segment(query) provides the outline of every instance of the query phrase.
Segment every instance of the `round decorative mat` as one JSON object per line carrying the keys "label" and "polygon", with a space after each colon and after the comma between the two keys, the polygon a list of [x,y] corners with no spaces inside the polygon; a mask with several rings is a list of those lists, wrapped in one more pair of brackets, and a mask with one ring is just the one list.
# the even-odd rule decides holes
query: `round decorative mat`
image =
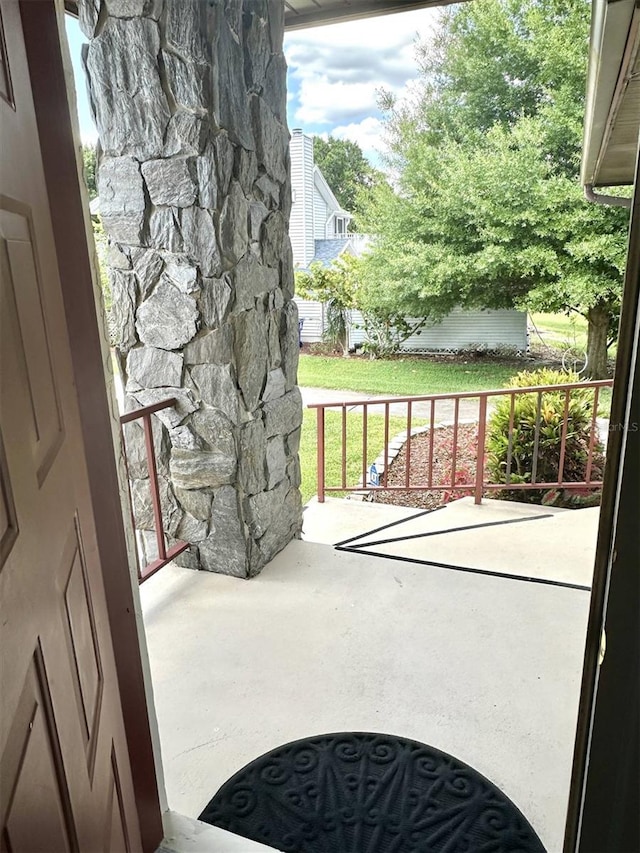
{"label": "round decorative mat", "polygon": [[540,840],[522,813],[495,785],[463,762],[426,744],[394,736],[368,733],[344,733],[315,736],[278,747],[248,764],[222,785],[198,819],[289,853],[545,853]]}

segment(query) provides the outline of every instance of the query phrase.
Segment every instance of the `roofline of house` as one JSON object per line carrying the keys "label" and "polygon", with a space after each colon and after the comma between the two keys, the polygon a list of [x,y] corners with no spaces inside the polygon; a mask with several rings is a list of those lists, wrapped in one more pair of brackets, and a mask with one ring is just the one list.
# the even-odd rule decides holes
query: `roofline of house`
{"label": "roofline of house", "polygon": [[316,2],[315,7],[301,12],[297,11],[292,4],[285,4],[285,29],[289,31],[341,22],[385,15],[399,12],[403,12],[436,6],[444,6],[462,0],[358,0],[358,2],[331,6],[323,9],[322,2]]}
{"label": "roofline of house", "polygon": [[326,202],[335,209],[332,213],[352,219],[353,215],[342,208],[322,172],[319,166],[314,163],[314,181],[316,177],[320,179],[320,183],[318,189],[324,197]]}
{"label": "roofline of house", "polygon": [[[625,80],[628,70],[630,38],[634,16],[640,14],[636,0],[593,0],[590,40],[582,161],[581,168],[581,184],[600,187],[604,184],[599,179],[599,172],[619,105],[625,89]],[[632,173],[625,183],[633,183]]]}

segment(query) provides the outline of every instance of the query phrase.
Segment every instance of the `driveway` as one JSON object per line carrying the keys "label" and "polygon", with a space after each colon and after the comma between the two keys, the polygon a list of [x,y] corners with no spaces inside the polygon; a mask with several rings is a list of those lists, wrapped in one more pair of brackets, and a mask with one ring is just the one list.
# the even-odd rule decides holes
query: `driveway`
{"label": "driveway", "polygon": [[[312,404],[352,402],[356,404],[380,399],[380,395],[376,396],[359,392],[308,387],[300,387],[304,407]],[[479,401],[477,397],[459,400],[459,420],[478,421]],[[451,398],[436,402],[434,421],[454,421],[454,402]],[[412,421],[430,421],[431,404],[427,402],[412,404]],[[406,418],[407,412],[407,404],[403,402],[390,404],[390,414]],[[384,404],[367,408],[370,414],[384,414]],[[347,411],[361,411],[360,405],[349,406]],[[384,399],[394,399],[390,396]],[[492,408],[489,402],[488,410]]]}

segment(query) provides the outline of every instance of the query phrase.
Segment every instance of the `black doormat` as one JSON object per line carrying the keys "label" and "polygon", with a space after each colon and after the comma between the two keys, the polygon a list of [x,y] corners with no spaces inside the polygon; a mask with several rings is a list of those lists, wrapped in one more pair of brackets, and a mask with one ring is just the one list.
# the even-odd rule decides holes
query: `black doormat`
{"label": "black doormat", "polygon": [[545,853],[540,840],[521,812],[497,787],[464,762],[425,744],[394,736],[365,733],[342,733],[316,736],[278,747],[245,766],[224,784],[202,812],[200,820],[288,853]]}

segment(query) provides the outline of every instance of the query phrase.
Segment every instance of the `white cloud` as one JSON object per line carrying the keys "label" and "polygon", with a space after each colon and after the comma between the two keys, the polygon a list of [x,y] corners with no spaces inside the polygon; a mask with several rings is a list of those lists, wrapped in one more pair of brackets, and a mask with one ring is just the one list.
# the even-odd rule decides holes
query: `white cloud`
{"label": "white cloud", "polygon": [[358,144],[367,158],[378,166],[380,162],[380,155],[385,153],[383,133],[383,123],[377,118],[371,115],[360,122],[336,127],[332,130],[332,135],[341,139],[347,139]]}
{"label": "white cloud", "polygon": [[300,86],[299,95],[300,105],[295,114],[296,120],[304,124],[324,124],[345,121],[376,110],[375,88],[366,83],[329,82],[327,77],[320,75],[303,79]]}
{"label": "white cloud", "polygon": [[325,26],[290,32],[285,35],[285,50],[295,44],[323,44],[338,48],[355,46],[361,46],[366,48],[377,47],[384,49],[391,46],[412,43],[417,33],[422,37],[432,28],[439,12],[433,8],[385,15]]}
{"label": "white cloud", "polygon": [[369,117],[377,114],[377,96],[381,88],[399,95],[418,74],[415,56],[415,38],[425,39],[433,29],[438,13],[434,8],[321,27],[289,34],[285,38],[285,51],[289,68],[289,85],[297,105],[293,116],[296,124],[338,125],[345,126],[360,124]]}

